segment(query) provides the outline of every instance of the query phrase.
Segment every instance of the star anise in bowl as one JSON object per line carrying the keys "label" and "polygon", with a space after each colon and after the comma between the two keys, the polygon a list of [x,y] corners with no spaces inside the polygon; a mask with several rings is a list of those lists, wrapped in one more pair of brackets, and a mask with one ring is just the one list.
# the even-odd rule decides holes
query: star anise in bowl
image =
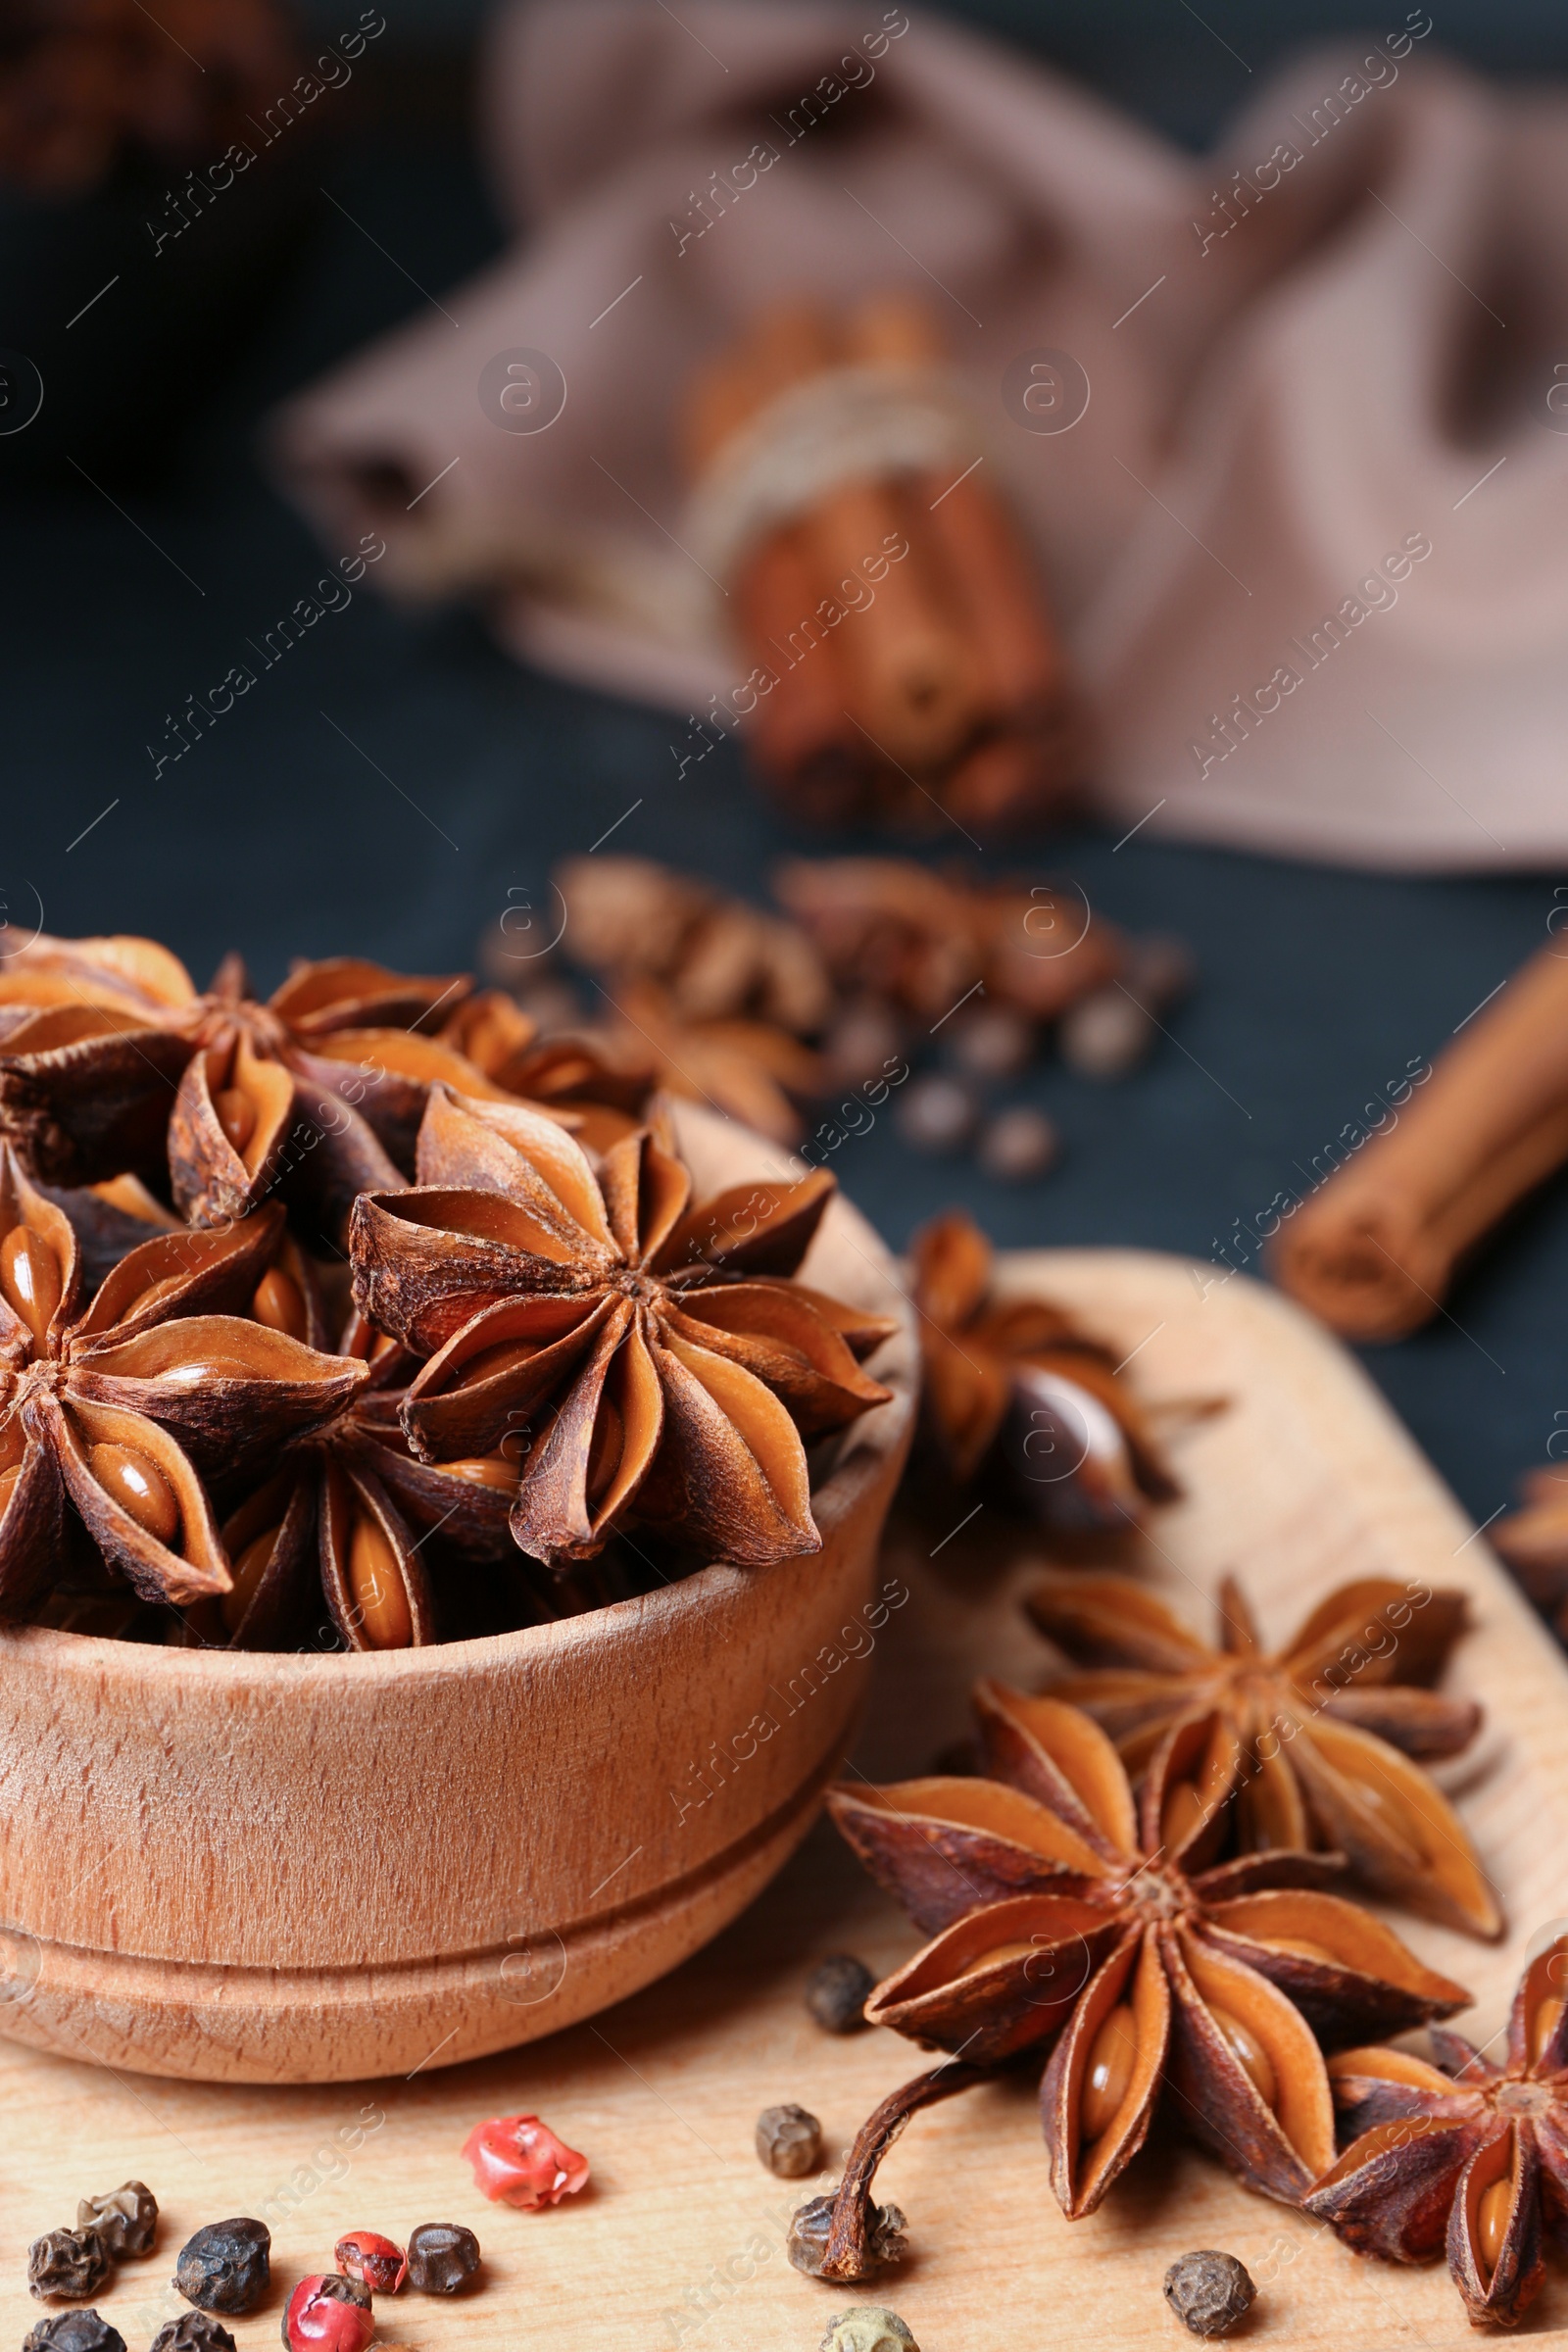
{"label": "star anise in bowl", "polygon": [[78,1186],[131,1171],[172,1190],[179,1212],[196,1225],[243,1217],[275,1190],[329,1235],[340,1231],[355,1194],[397,1184],[408,1167],[429,1086],[444,1079],[481,1098],[506,1094],[460,1052],[427,1033],[468,991],[467,979],[408,977],[353,956],[299,963],[266,1003],[254,1001],[242,961],[226,956],[207,993],[198,993],[178,958],[151,941],[130,937],[64,940],[0,932],[0,1124],[36,1179]]}
{"label": "star anise in bowl", "polygon": [[1385,1579],[1362,1579],[1339,1588],[1312,1610],[1282,1648],[1266,1648],[1237,1580],[1224,1578],[1218,1596],[1218,1642],[1210,1647],[1146,1588],[1124,1577],[1091,1575],[1045,1578],[1026,1594],[1025,1605],[1038,1628],[1083,1670],[1054,1679],[1052,1693],[1090,1712],[1113,1740],[1130,1773],[1141,1773],[1178,1725],[1217,1710],[1235,1737],[1214,1779],[1179,1790],[1177,1801],[1195,1811],[1223,1807],[1238,1851],[1315,1847],[1341,1852],[1368,1890],[1452,1927],[1491,1939],[1503,1931],[1501,1906],[1454,1809],[1420,1763],[1462,1751],[1480,1727],[1477,1704],[1429,1690],[1467,1622],[1465,1595]]}
{"label": "star anise in bowl", "polygon": [[1444,2251],[1472,2324],[1513,2326],[1533,2302],[1544,2280],[1543,2240],[1547,2231],[1560,2236],[1568,2202],[1568,1936],[1558,1936],[1528,1964],[1515,1994],[1500,2065],[1449,2029],[1432,2031],[1433,2064],[1401,2049],[1371,2047],[1344,2050],[1329,2063],[1332,2087],[1349,2145],[1301,2200],[1306,2211],[1329,2224],[1357,2251],[1405,2262],[1427,2261]]}
{"label": "star anise in bowl", "polygon": [[103,1558],[146,1599],[182,1602],[228,1591],[230,1572],[204,1479],[223,1467],[233,1472],[331,1418],[364,1377],[362,1368],[322,1353],[287,1331],[289,1276],[275,1266],[284,1214],[275,1204],[222,1230],[164,1232],[129,1251],[85,1304],[77,1238],[66,1213],[30,1184],[9,1147],[0,1147],[0,1611],[23,1615],[65,1558],[65,1510],[68,1499]]}
{"label": "star anise in bowl", "polygon": [[1089,1530],[1111,1529],[1138,1521],[1148,1503],[1173,1500],[1181,1494],[1112,1350],[1085,1332],[1067,1311],[1043,1298],[994,1296],[992,1246],[967,1213],[951,1209],[916,1233],[910,1247],[923,1359],[925,1411],[947,1468],[959,1486],[979,1481],[1049,1525]]}
{"label": "star anise in bowl", "polygon": [[[1053,2189],[1069,2220],[1093,2212],[1144,2144],[1162,2089],[1184,2126],[1253,2188],[1295,2203],[1332,2158],[1332,2103],[1319,2043],[1343,2044],[1376,2017],[1384,2034],[1451,2015],[1470,1999],[1464,1988],[1424,1966],[1388,1928],[1324,1886],[1336,1875],[1332,1858],[1290,1850],[1215,1862],[1224,1819],[1184,1817],[1173,1796],[1234,1740],[1220,1713],[1180,1724],[1156,1751],[1137,1796],[1106,1735],[1078,1708],[983,1682],[974,1693],[987,1777],[834,1788],[828,1799],[838,1827],[870,1872],[933,1938],[869,1996],[866,2019],[981,2067],[1053,2043],[1040,2097]],[[858,2143],[838,2194],[830,2251],[839,2278],[859,2277],[874,2168]],[[873,2116],[860,2135],[868,2148],[886,2125]]]}
{"label": "star anise in bowl", "polygon": [[709,1558],[757,1567],[819,1548],[806,1449],[890,1397],[859,1363],[894,1330],[793,1280],[835,1188],[830,1175],[741,1186],[694,1204],[691,1179],[661,1123],[626,1134],[595,1164],[562,1128],[528,1106],[477,1102],[435,1087],[420,1130],[415,1189],[361,1197],[350,1227],[356,1302],[370,1321],[427,1360],[410,1385],[399,1416],[415,1455],[434,1465],[506,1453],[521,1466],[510,1523],[518,1547],[548,1564],[591,1558],[627,1520],[678,1537]]}

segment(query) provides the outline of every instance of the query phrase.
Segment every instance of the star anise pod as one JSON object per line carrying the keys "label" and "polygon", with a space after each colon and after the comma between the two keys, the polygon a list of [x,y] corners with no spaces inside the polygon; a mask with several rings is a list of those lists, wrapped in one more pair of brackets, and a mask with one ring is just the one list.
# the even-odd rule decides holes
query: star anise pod
{"label": "star anise pod", "polygon": [[517,1462],[501,1453],[434,1466],[413,1457],[397,1415],[418,1360],[395,1341],[377,1333],[355,1311],[340,1344],[339,1356],[366,1368],[363,1382],[346,1395],[333,1417],[290,1446],[274,1469],[225,1516],[220,1533],[233,1563],[234,1590],[187,1614],[200,1640],[245,1649],[288,1647],[292,1638],[308,1635],[310,1611],[322,1606],[344,1646],[357,1651],[420,1646],[436,1639],[436,1606],[424,1546],[435,1534],[468,1557],[493,1560],[512,1549],[508,1515],[519,1482]]}
{"label": "star anise pod", "polygon": [[0,1123],[36,1178],[77,1186],[129,1170],[161,1187],[168,1178],[182,1215],[203,1226],[244,1216],[274,1190],[310,1210],[325,1232],[340,1230],[355,1194],[395,1184],[408,1166],[429,1085],[445,1079],[481,1098],[504,1093],[460,1053],[419,1031],[469,985],[466,979],[405,977],[352,956],[299,963],[265,1004],[253,1000],[241,960],[226,956],[207,993],[198,994],[180,962],[153,942],[132,938],[27,941],[0,932]]}
{"label": "star anise pod", "polygon": [[819,1547],[804,1443],[839,1429],[890,1396],[858,1363],[895,1328],[792,1282],[835,1185],[822,1171],[796,1183],[746,1183],[693,1206],[690,1175],[658,1130],[638,1130],[612,1147],[596,1171],[576,1142],[537,1110],[463,1100],[441,1086],[433,1090],[418,1140],[416,1189],[361,1198],[350,1228],[357,1303],[371,1322],[428,1359],[410,1387],[400,1416],[416,1455],[431,1463],[521,1451],[521,1478],[510,1524],[519,1548],[548,1563],[592,1557],[625,1515],[677,1532],[711,1557],[758,1566]]}
{"label": "star anise pod", "polygon": [[566,944],[575,961],[604,978],[616,996],[630,980],[658,982],[675,1018],[684,1024],[742,1019],[806,1036],[823,1027],[832,1009],[832,988],[815,946],[799,926],[649,859],[594,856],[565,860],[555,876],[567,912]]}
{"label": "star anise pod", "polygon": [[781,1144],[798,1142],[804,1126],[791,1098],[809,1099],[822,1091],[819,1056],[783,1028],[751,1018],[686,1018],[655,982],[629,981],[607,993],[607,1019],[590,1026],[585,1036],[612,1067],[640,1077],[644,1101],[656,1091],[703,1103]]}
{"label": "star anise pod", "polygon": [[917,1232],[910,1246],[924,1367],[926,1410],[953,1477],[963,1485],[983,1474],[1048,1523],[1111,1527],[1138,1519],[1145,1502],[1174,1500],[1181,1494],[1109,1349],[1085,1333],[1068,1312],[1042,1298],[992,1297],[992,1247],[970,1217],[952,1209]]}
{"label": "star anise pod", "polygon": [[223,1230],[176,1230],[139,1245],[115,1266],[86,1307],[75,1233],[64,1211],[31,1187],[10,1147],[0,1147],[0,1606],[8,1616],[25,1612],[61,1559],[68,1497],[103,1557],[146,1598],[183,1601],[227,1591],[231,1578],[202,1474],[239,1468],[332,1416],[364,1373],[309,1347],[286,1330],[288,1274],[273,1267],[284,1217],[275,1205]]}
{"label": "star anise pod", "polygon": [[1568,1469],[1549,1467],[1531,1472],[1522,1480],[1523,1506],[1495,1523],[1489,1531],[1489,1540],[1536,1606],[1550,1619],[1558,1636],[1568,1641]]}
{"label": "star anise pod", "polygon": [[1450,1756],[1464,1747],[1480,1726],[1479,1706],[1423,1688],[1441,1672],[1467,1617],[1465,1594],[1373,1578],[1347,1584],[1318,1604],[1280,1650],[1266,1649],[1237,1581],[1223,1579],[1218,1599],[1219,1645],[1205,1645],[1164,1603],[1128,1578],[1092,1576],[1043,1579],[1024,1603],[1039,1629],[1085,1671],[1052,1681],[1052,1694],[1085,1709],[1106,1730],[1135,1777],[1178,1724],[1201,1713],[1222,1712],[1237,1739],[1233,1775],[1184,1801],[1227,1806],[1236,1844],[1244,1852],[1315,1847],[1340,1851],[1368,1889],[1451,1927],[1488,1938],[1502,1933],[1502,1912],[1456,1812],[1415,1758]]}
{"label": "star anise pod", "polygon": [[1305,2210],[1328,2223],[1357,2251],[1407,2262],[1421,2262],[1444,2251],[1472,2324],[1514,2325],[1534,2300],[1544,2279],[1543,2237],[1548,2229],[1560,2238],[1568,2205],[1568,1937],[1560,1936],[1527,1966],[1514,1998],[1503,2064],[1494,2064],[1452,2030],[1432,2031],[1433,2065],[1404,2050],[1375,2047],[1345,2050],[1329,2064],[1333,2092],[1351,2144],[1302,2200]]}
{"label": "star anise pod", "polygon": [[[838,1786],[828,1797],[836,1822],[863,1864],[934,1938],[870,1995],[865,2016],[921,2043],[990,2065],[1054,2039],[1040,2093],[1053,2188],[1069,2220],[1091,2213],[1144,2143],[1162,2086],[1185,2127],[1253,2187],[1293,2203],[1331,2160],[1333,2109],[1318,2041],[1344,2043],[1374,2016],[1385,2034],[1452,2014],[1471,1998],[1463,1987],[1425,1968],[1389,1929],[1322,1886],[1335,1874],[1331,1857],[1285,1851],[1215,1863],[1224,1815],[1196,1818],[1176,1801],[1181,1787],[1227,1768],[1236,1739],[1219,1712],[1179,1724],[1155,1754],[1137,1798],[1108,1738],[1086,1714],[1061,1702],[982,1682],[974,1697],[988,1778],[927,1778],[880,1788]],[[848,2230],[871,2183],[863,2170],[840,2212]]]}

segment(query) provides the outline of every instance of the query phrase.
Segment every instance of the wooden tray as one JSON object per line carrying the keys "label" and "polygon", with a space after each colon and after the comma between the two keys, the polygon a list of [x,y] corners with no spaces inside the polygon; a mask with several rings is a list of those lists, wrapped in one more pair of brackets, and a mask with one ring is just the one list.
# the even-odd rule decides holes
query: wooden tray
{"label": "wooden tray", "polygon": [[[1212,2162],[1172,2140],[1152,2144],[1096,2217],[1069,2227],[1050,2195],[1033,2096],[1019,2084],[989,2085],[916,2120],[884,2167],[880,2187],[909,2214],[915,2256],[874,2289],[829,2289],[790,2272],[782,2250],[789,2215],[813,2184],[774,2181],[752,2153],[753,2122],[763,2104],[795,2098],[822,2117],[835,2160],[867,2108],[921,2061],[887,2032],[834,2041],[805,2019],[799,1993],[808,1965],[831,1949],[857,1949],[880,1972],[912,1950],[916,1935],[820,1826],[780,1878],[719,1939],[672,1975],[594,2021],[523,2049],[443,2072],[439,2052],[390,2082],[288,2090],[163,2084],[0,2046],[10,2143],[0,2169],[1,2341],[15,2346],[39,2313],[23,2285],[26,2240],[73,2218],[77,2195],[140,2176],[164,2200],[168,2223],[153,2260],[126,2268],[102,2304],[137,2352],[179,2301],[165,2289],[178,2243],[201,2222],[244,2212],[270,2220],[278,2284],[263,2311],[233,2326],[242,2352],[272,2351],[288,2283],[324,2266],[342,2230],[458,2219],[477,2229],[490,2262],[487,2291],[449,2305],[412,2296],[378,2306],[386,2341],[498,2352],[815,2352],[829,2314],[856,2300],[884,2300],[904,2314],[924,2352],[1188,2344],[1159,2295],[1166,2264],[1191,2246],[1228,2247],[1250,2268],[1261,2291],[1245,2339],[1354,2352],[1373,2346],[1446,2352],[1476,2343],[1444,2266],[1412,2271],[1360,2261],[1308,2220],[1245,2192]],[[1299,1312],[1264,1290],[1154,1255],[1082,1251],[1007,1260],[1004,1280],[1052,1290],[1126,1352],[1152,1400],[1223,1393],[1237,1401],[1178,1441],[1190,1499],[1158,1517],[1141,1554],[1151,1582],[1203,1623],[1216,1574],[1234,1565],[1259,1597],[1267,1631],[1286,1631],[1335,1582],[1373,1571],[1465,1586],[1479,1625],[1462,1649],[1455,1680],[1487,1699],[1490,1725],[1460,1802],[1513,1922],[1505,1943],[1489,1948],[1415,1921],[1400,1924],[1417,1950],[1475,1988],[1478,2038],[1497,2030],[1525,1945],[1568,1908],[1568,1674],[1558,1653],[1357,1368]],[[964,1726],[963,1681],[982,1668],[1033,1681],[1048,1654],[1016,1614],[1015,1592],[1040,1562],[989,1557],[984,1515],[962,1531],[896,1525],[883,1551],[883,1578],[907,1593],[878,1633],[878,1672],[858,1764],[875,1778],[916,1770]],[[593,2161],[593,2186],[559,2212],[527,2216],[484,2204],[457,2151],[478,2117],[536,2109]],[[1568,2328],[1568,2271],[1553,2269],[1522,2337]],[[356,1855],[325,1862],[352,1883]]]}

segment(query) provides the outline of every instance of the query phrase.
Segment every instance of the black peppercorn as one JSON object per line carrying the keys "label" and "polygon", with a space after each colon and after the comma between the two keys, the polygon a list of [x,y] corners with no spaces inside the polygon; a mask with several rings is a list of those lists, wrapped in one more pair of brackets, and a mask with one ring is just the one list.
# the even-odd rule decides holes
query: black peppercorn
{"label": "black peppercorn", "polygon": [[408,2242],[408,2283],[423,2293],[454,2294],[479,2268],[481,2257],[479,2244],[472,2231],[460,2225],[427,2224],[415,2229]]}
{"label": "black peppercorn", "polygon": [[216,2317],[204,2311],[194,2309],[165,2323],[153,2338],[150,2352],[236,2352],[234,2338]]}
{"label": "black peppercorn", "polygon": [[805,1998],[808,2010],[818,2025],[833,2034],[849,2034],[864,2025],[864,2004],[874,1987],[875,1980],[863,1963],[850,1955],[836,1954],[818,1964],[808,1980]]}
{"label": "black peppercorn", "polygon": [[1205,2337],[1226,2333],[1245,2316],[1254,2300],[1255,2286],[1245,2267],[1232,2254],[1211,2250],[1188,2252],[1168,2269],[1162,2289],[1171,2308],[1193,2333]]}
{"label": "black peppercorn", "polygon": [[780,2178],[802,2178],[814,2171],[820,2151],[821,2128],[817,2119],[796,2104],[785,2104],[768,2108],[760,2116],[756,2129],[756,2147],[760,2162]]}
{"label": "black peppercorn", "polygon": [[241,2315],[253,2309],[269,2288],[270,2233],[262,2222],[242,2216],[207,2226],[195,2232],[180,2252],[172,2284],[187,2300],[205,2310]]}
{"label": "black peppercorn", "polygon": [[77,2230],[92,2230],[111,2256],[117,2260],[145,2255],[152,2251],[158,2216],[158,2203],[146,2185],[133,2180],[113,2192],[78,2201]]}
{"label": "black peppercorn", "polygon": [[110,2254],[92,2230],[74,2230],[62,2229],[47,2232],[29,2245],[27,2270],[29,2288],[34,2298],[86,2302],[110,2279],[114,2266]]}
{"label": "black peppercorn", "polygon": [[80,2309],[52,2316],[37,2323],[25,2337],[23,2352],[126,2352],[124,2340],[118,2330],[94,2309]]}
{"label": "black peppercorn", "polygon": [[[791,2223],[787,2240],[787,2254],[792,2267],[809,2276],[820,2276],[826,2251],[834,2200],[832,2193],[809,2200],[798,2209]],[[897,2205],[879,2206],[872,2204],[865,2235],[866,2265],[860,2276],[867,2277],[902,2260],[906,2250],[906,2218]]]}

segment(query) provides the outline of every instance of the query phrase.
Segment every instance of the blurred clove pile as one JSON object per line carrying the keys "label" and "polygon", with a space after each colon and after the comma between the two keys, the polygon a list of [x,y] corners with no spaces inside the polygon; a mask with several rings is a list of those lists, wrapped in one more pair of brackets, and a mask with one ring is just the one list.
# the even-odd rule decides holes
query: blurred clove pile
{"label": "blurred clove pile", "polygon": [[1004,504],[970,407],[947,367],[942,337],[926,307],[911,296],[892,293],[860,301],[842,316],[804,298],[762,308],[740,342],[695,371],[680,422],[684,464],[694,485],[689,524],[708,567],[728,586],[743,658],[755,666],[735,698],[757,763],[794,812],[829,826],[879,818],[926,831],[945,811],[962,823],[1011,830],[1058,815],[1072,797],[1083,761],[1082,722],[1033,561]]}
{"label": "blurred clove pile", "polygon": [[[464,1033],[451,1039],[498,1083],[537,1100],[582,1109],[600,1140],[631,1119],[654,1088],[706,1102],[779,1142],[830,1154],[862,1108],[858,1092],[897,1095],[892,1114],[905,1141],[919,1150],[953,1153],[974,1145],[985,1172],[1010,1182],[1043,1176],[1058,1153],[1054,1127],[1033,1104],[993,1102],[1035,1062],[1049,1034],[1077,1074],[1110,1080],[1133,1070],[1153,1045],[1162,1013],[1192,983],[1191,957],[1178,940],[1130,937],[1093,913],[1081,892],[1018,881],[982,885],[904,859],[792,859],[774,877],[780,911],[760,908],[649,859],[596,855],[567,860],[554,876],[565,911],[561,951],[587,978],[587,1002],[542,954],[516,954],[503,929],[481,956],[496,989],[463,1006]],[[842,1094],[850,1097],[807,1138],[805,1111],[825,1110]]]}

